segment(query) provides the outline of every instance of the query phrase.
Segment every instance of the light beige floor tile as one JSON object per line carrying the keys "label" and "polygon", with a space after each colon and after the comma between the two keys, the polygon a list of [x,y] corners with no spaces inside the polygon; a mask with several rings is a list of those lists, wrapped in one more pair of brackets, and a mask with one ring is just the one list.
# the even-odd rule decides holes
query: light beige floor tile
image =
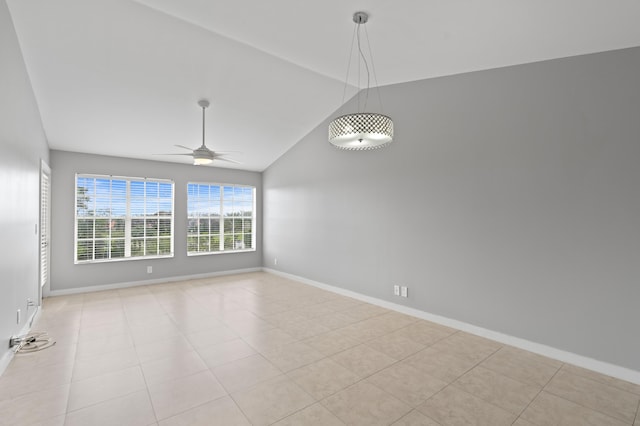
{"label": "light beige floor tile", "polygon": [[316,403],[293,414],[275,423],[274,426],[302,426],[300,425],[309,426],[344,426],[345,424],[320,404]]}
{"label": "light beige floor tile", "polygon": [[429,322],[420,320],[398,330],[394,333],[408,338],[426,346],[429,346],[455,333],[457,330],[442,326]]}
{"label": "light beige floor tile", "polygon": [[158,304],[152,304],[144,306],[138,306],[130,308],[125,305],[124,311],[128,321],[132,323],[149,320],[156,317],[160,317],[166,315],[166,311]]}
{"label": "light beige floor tile", "polygon": [[491,370],[512,378],[521,382],[536,386],[545,386],[562,365],[562,363],[554,360],[519,349],[511,347],[504,347],[482,362],[482,366]]}
{"label": "light beige floor tile", "polygon": [[357,321],[361,321],[370,318],[390,312],[387,309],[374,305],[366,303],[361,304],[342,311],[341,312],[352,318],[356,319]]}
{"label": "light beige floor tile", "polygon": [[287,375],[318,401],[348,387],[358,381],[359,377],[329,358],[326,358],[290,372]]}
{"label": "light beige floor tile", "polygon": [[570,426],[617,426],[628,425],[631,423],[626,423],[602,413],[572,402],[565,399],[543,391],[538,396],[521,415],[521,418],[539,426],[553,426],[557,425]]}
{"label": "light beige floor tile", "polygon": [[176,325],[177,328],[183,333],[187,334],[202,331],[211,328],[221,327],[225,324],[213,315],[197,316],[183,316],[172,314],[170,316]]}
{"label": "light beige floor tile", "polygon": [[262,317],[275,314],[289,310],[286,305],[275,302],[263,301],[264,302],[244,304],[247,306],[247,310],[256,314],[257,315]]}
{"label": "light beige floor tile", "polygon": [[345,423],[351,425],[388,425],[398,420],[411,411],[411,407],[373,385],[365,382],[360,382],[321,401],[321,404]]}
{"label": "light beige floor tile", "polygon": [[276,314],[263,317],[265,321],[272,325],[276,327],[283,327],[290,324],[294,324],[310,320],[300,312],[296,311],[286,311]]}
{"label": "light beige floor tile", "polygon": [[43,367],[47,366],[52,367],[57,365],[73,363],[76,358],[77,344],[57,344],[41,351],[30,353],[20,353],[16,354],[8,367],[6,371],[19,370],[26,368],[31,369],[37,367]]}
{"label": "light beige floor tile", "polygon": [[103,338],[107,336],[126,334],[130,331],[126,319],[122,319],[117,321],[112,321],[106,324],[92,325],[81,325],[79,331],[79,339],[85,341]]}
{"label": "light beige floor tile", "polygon": [[563,371],[574,374],[602,383],[609,385],[640,396],[640,385],[632,383],[612,377],[589,370],[568,364],[564,364],[562,367]]}
{"label": "light beige floor tile", "polygon": [[145,343],[136,342],[135,347],[138,358],[141,363],[144,363],[173,356],[178,353],[189,352],[195,350],[183,336],[179,335],[177,336],[173,336],[165,340],[161,340]]}
{"label": "light beige floor tile", "polygon": [[360,341],[341,332],[341,330],[332,330],[332,331],[303,340],[303,342],[313,347],[321,352],[326,356],[330,356],[337,353],[359,345]]}
{"label": "light beige floor tile", "polygon": [[481,362],[500,349],[503,345],[485,338],[462,332],[458,332],[435,343],[430,348],[454,355],[459,358],[466,359],[475,363]]}
{"label": "light beige floor tile", "polygon": [[384,329],[380,327],[375,318],[366,319],[350,325],[338,329],[343,333],[362,343],[379,337],[387,333]]}
{"label": "light beige floor tile", "polygon": [[227,324],[227,327],[239,336],[245,336],[259,333],[276,328],[274,325],[260,319],[255,320],[249,320],[233,322]]}
{"label": "light beige floor tile", "polygon": [[591,379],[560,370],[553,378],[545,388],[547,392],[601,412],[610,416],[631,424],[634,420],[637,408],[640,401],[640,396],[625,391],[603,383],[597,382]]}
{"label": "light beige floor tile", "polygon": [[91,310],[85,307],[82,314],[81,321],[81,325],[84,326],[98,325],[124,321],[126,320],[125,311],[120,307],[113,309],[95,309]]}
{"label": "light beige floor tile", "polygon": [[344,311],[358,306],[364,303],[360,301],[352,298],[342,296],[338,296],[326,301],[325,304],[331,309],[336,312]]}
{"label": "light beige floor tile", "polygon": [[273,350],[263,352],[263,356],[283,372],[287,372],[319,360],[326,357],[323,354],[314,348],[302,342],[296,342],[281,346],[280,346]]}
{"label": "light beige floor tile", "polygon": [[151,342],[176,338],[181,335],[180,331],[173,323],[168,325],[153,325],[155,326],[145,325],[131,326],[131,334],[136,344],[142,344]]}
{"label": "light beige floor tile", "polygon": [[396,360],[401,360],[426,348],[424,347],[426,346],[399,334],[391,333],[366,342],[366,345],[381,352],[390,357]]}
{"label": "light beige floor tile", "polygon": [[514,422],[512,426],[536,426],[535,424],[523,419],[523,418],[520,417]]}
{"label": "light beige floor tile", "polygon": [[409,365],[430,375],[445,381],[449,383],[452,382],[475,366],[474,362],[467,359],[463,359],[451,354],[434,350],[430,347],[409,357],[403,361]]}
{"label": "light beige floor tile", "polygon": [[228,394],[210,371],[204,371],[188,376],[182,377],[176,380],[149,385],[148,389],[150,394],[155,414],[158,420],[163,420],[224,396]]}
{"label": "light beige floor tile", "polygon": [[332,356],[331,359],[340,364],[361,378],[365,378],[383,369],[396,362],[394,359],[372,348],[365,345],[359,345]]}
{"label": "light beige floor tile", "polygon": [[7,369],[4,374],[0,377],[0,400],[9,399],[17,397],[28,393],[35,392],[71,383],[73,367],[73,363],[66,363],[64,364],[59,364],[52,368],[51,366],[37,366],[27,369]]}
{"label": "light beige floor tile", "polygon": [[341,312],[335,312],[337,313],[322,315],[313,319],[316,323],[333,330],[341,328],[357,322],[358,320],[345,314]]}
{"label": "light beige floor tile", "polygon": [[266,352],[278,350],[281,346],[296,342],[295,338],[280,329],[275,328],[270,330],[266,330],[261,332],[245,335],[242,338],[250,345],[259,352]]}
{"label": "light beige floor tile", "polygon": [[80,359],[76,361],[73,371],[73,381],[82,380],[112,372],[135,366],[139,364],[137,353],[133,347],[129,347],[121,350],[89,358]]}
{"label": "light beige floor tile", "polygon": [[84,359],[91,358],[109,353],[111,353],[125,349],[134,347],[134,341],[132,337],[128,332],[124,334],[112,335],[94,339],[87,341],[79,341],[76,353],[76,359]]}
{"label": "light beige floor tile", "polygon": [[159,422],[159,426],[209,426],[213,424],[240,426],[250,426],[251,424],[235,403],[228,395],[194,408]]}
{"label": "light beige floor tile", "polygon": [[225,326],[218,326],[220,327],[211,328],[193,333],[186,334],[185,336],[192,346],[196,349],[237,339],[239,337]]}
{"label": "light beige floor tile", "polygon": [[301,316],[306,319],[311,319],[316,317],[333,313],[334,311],[330,306],[325,303],[318,304],[314,304],[309,306],[299,307],[292,312],[302,315]]}
{"label": "light beige floor tile", "polygon": [[[149,399],[143,401],[148,387],[154,390],[153,404],[162,417],[162,425],[206,423],[214,418],[223,424],[250,424],[214,374],[203,369],[216,371],[236,395],[248,395],[253,388],[266,390],[268,382],[288,383],[282,388],[300,388],[317,400],[336,396],[351,386],[361,389],[352,398],[364,396],[368,385],[410,407],[431,408],[440,418],[413,409],[392,421],[398,424],[499,424],[503,419],[491,410],[505,408],[518,414],[535,389],[546,386],[513,424],[519,426],[556,424],[583,425],[640,425],[637,412],[640,401],[639,386],[426,321],[266,273],[249,273],[78,295],[47,298],[33,330],[46,330],[58,344],[44,351],[16,355],[0,380],[0,425],[24,417],[27,424],[55,425],[96,422],[87,418],[94,416],[105,423],[127,411],[126,401],[141,400],[130,405],[149,414]],[[323,405],[311,404],[289,414],[277,424],[371,424],[367,420],[341,421]],[[137,421],[135,411],[124,419],[137,423],[156,424],[155,416]],[[379,371],[381,356],[389,357],[394,363]],[[327,356],[335,358],[363,376],[374,373],[365,380]],[[449,411],[436,410],[428,405],[451,406]],[[41,386],[49,386],[62,392],[50,393]]]}
{"label": "light beige floor tile", "polygon": [[426,374],[405,363],[397,363],[375,374],[366,380],[371,383],[409,405],[415,407],[424,402],[430,397],[444,388],[448,383]]}
{"label": "light beige floor tile", "polygon": [[114,398],[145,389],[146,385],[140,367],[138,366],[129,368],[79,381],[72,382],[69,394],[68,410],[73,411]]}
{"label": "light beige floor tile", "polygon": [[142,317],[133,319],[129,319],[128,322],[131,331],[137,332],[140,331],[144,331],[145,329],[152,330],[156,328],[175,327],[175,323],[169,315],[165,313],[149,317]]}
{"label": "light beige floor tile", "polygon": [[72,412],[67,414],[66,422],[66,426],[81,426],[90,425],[94,426],[107,425],[131,426],[155,424],[156,418],[146,389],[135,393],[113,399]]}
{"label": "light beige floor tile", "polygon": [[233,393],[232,397],[253,425],[269,425],[292,414],[301,409],[315,403],[314,399],[294,382],[285,376],[280,376],[260,383],[250,388]]}
{"label": "light beige floor tile", "polygon": [[78,326],[75,324],[70,324],[68,325],[59,326],[53,325],[49,325],[43,328],[36,329],[32,329],[32,333],[46,332],[49,338],[56,342],[56,344],[63,344],[63,345],[76,343],[80,340],[80,336]]}
{"label": "light beige floor tile", "polygon": [[302,340],[310,338],[330,331],[329,328],[317,323],[315,320],[307,320],[300,322],[295,322],[284,324],[278,327],[293,337],[298,340]]}
{"label": "light beige floor tile", "polygon": [[393,426],[440,426],[440,424],[433,420],[416,410],[412,410],[411,412],[406,415],[396,422],[391,425]]}
{"label": "light beige floor tile", "polygon": [[193,374],[208,369],[208,367],[200,357],[196,351],[189,352],[177,352],[168,357],[141,364],[141,365],[147,385],[171,380],[179,377]]}
{"label": "light beige floor tile", "polygon": [[213,369],[218,366],[253,355],[257,353],[253,348],[241,339],[236,339],[230,341],[203,347],[198,349],[198,352],[209,368]]}
{"label": "light beige floor tile", "polygon": [[65,414],[53,417],[44,419],[31,423],[29,423],[29,426],[64,426],[65,424],[66,416]]}
{"label": "light beige floor tile", "polygon": [[523,411],[542,389],[542,386],[533,386],[522,383],[488,369],[478,366],[467,373],[454,382],[453,385],[484,400],[502,408],[514,414],[518,415]]}
{"label": "light beige floor tile", "polygon": [[511,425],[515,420],[517,416],[464,391],[451,386],[449,386],[416,408],[419,410],[419,411],[443,425],[459,426],[468,425],[479,425],[494,426]]}
{"label": "light beige floor tile", "polygon": [[396,331],[409,325],[420,321],[420,319],[416,317],[393,311],[387,309],[387,312],[372,319],[378,323],[381,328],[388,332]]}
{"label": "light beige floor tile", "polygon": [[48,419],[56,418],[65,413],[69,394],[69,384],[36,392],[29,393],[16,398],[0,401],[0,420],[7,425],[23,425],[40,422],[44,422]]}
{"label": "light beige floor tile", "polygon": [[214,368],[213,371],[216,377],[229,393],[250,387],[257,383],[283,374],[281,371],[261,355],[255,354]]}

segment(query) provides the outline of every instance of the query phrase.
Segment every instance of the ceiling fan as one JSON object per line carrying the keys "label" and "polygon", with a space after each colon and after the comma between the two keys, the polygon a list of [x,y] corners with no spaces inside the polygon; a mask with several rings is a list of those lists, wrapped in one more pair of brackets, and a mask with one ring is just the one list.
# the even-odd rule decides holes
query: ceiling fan
{"label": "ceiling fan", "polygon": [[197,102],[202,109],[202,145],[195,149],[193,149],[183,145],[175,145],[175,146],[189,150],[190,153],[157,154],[160,155],[180,155],[193,157],[194,165],[204,165],[212,163],[215,160],[225,161],[237,164],[242,164],[239,162],[229,158],[224,158],[227,152],[215,152],[206,147],[205,140],[205,110],[210,104],[208,100],[204,99]]}

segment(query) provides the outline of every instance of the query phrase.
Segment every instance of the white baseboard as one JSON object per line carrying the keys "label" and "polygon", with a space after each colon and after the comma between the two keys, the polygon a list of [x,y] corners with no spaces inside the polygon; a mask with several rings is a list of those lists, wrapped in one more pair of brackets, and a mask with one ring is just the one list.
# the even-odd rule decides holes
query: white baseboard
{"label": "white baseboard", "polygon": [[208,278],[229,275],[233,275],[252,272],[259,272],[264,269],[260,267],[249,268],[191,275],[169,277],[157,279],[117,283],[103,285],[91,286],[74,288],[70,289],[52,290],[49,291],[47,297],[62,296],[83,293],[94,292],[118,289],[141,286],[173,282],[177,281],[197,279]]}
{"label": "white baseboard", "polygon": [[640,372],[613,364],[597,360],[570,352],[484,328],[460,321],[419,310],[358,293],[291,274],[267,268],[262,268],[263,271],[301,282],[319,288],[399,312],[463,331],[509,345],[560,361],[633,383],[640,384]]}
{"label": "white baseboard", "polygon": [[[15,355],[13,349],[7,349],[0,359],[0,377],[9,365],[11,361]],[[41,313],[41,309],[39,305],[33,314],[25,324],[17,335],[21,336],[29,333],[32,325]]]}

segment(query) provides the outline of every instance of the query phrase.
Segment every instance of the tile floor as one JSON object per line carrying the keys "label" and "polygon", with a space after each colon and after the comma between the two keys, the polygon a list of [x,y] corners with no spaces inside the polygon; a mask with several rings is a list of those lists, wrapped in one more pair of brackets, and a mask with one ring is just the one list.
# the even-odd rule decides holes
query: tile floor
{"label": "tile floor", "polygon": [[319,425],[540,425],[640,425],[640,387],[472,335],[335,294],[266,273],[254,273],[45,299],[41,317],[33,330],[45,330],[58,341],[54,347],[35,353],[16,356],[0,380],[0,424],[19,425]]}

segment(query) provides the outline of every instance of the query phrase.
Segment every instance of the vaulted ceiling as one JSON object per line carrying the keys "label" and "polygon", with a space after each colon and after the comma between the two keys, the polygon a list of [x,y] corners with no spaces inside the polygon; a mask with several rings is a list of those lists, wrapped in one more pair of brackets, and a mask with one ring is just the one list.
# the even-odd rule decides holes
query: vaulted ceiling
{"label": "vaulted ceiling", "polygon": [[[371,14],[367,29],[373,51],[378,84],[384,85],[640,45],[640,1],[565,0],[561,1],[519,0],[373,0],[275,1],[156,0],[7,0],[51,149],[55,149],[135,158],[190,163],[190,157],[153,155],[163,153],[184,153],[175,143],[195,148],[201,143],[201,113],[196,101],[204,97],[212,101],[207,113],[207,145],[215,151],[239,151],[232,155],[243,164],[213,163],[217,166],[262,171],[340,106],[354,25],[351,16],[360,9]],[[352,95],[359,83],[351,80]]]}

